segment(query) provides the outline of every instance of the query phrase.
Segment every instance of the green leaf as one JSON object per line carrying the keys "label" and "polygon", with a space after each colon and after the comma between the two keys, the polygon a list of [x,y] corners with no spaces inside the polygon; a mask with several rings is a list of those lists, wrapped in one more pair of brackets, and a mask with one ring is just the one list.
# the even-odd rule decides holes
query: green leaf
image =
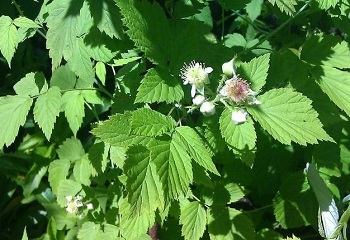
{"label": "green leaf", "polygon": [[286,13],[287,15],[292,16],[295,12],[295,5],[297,5],[297,4],[296,0],[267,0],[273,5],[275,5],[276,3],[277,6],[281,11]]}
{"label": "green leaf", "polygon": [[248,4],[247,4],[245,8],[247,13],[249,17],[252,22],[255,21],[258,16],[260,16],[262,8],[263,2],[265,1],[261,0],[253,0]]}
{"label": "green leaf", "polygon": [[261,89],[265,84],[269,67],[270,54],[266,54],[256,58],[252,59],[250,62],[241,64],[237,70],[237,71],[242,79],[248,80],[251,84],[251,89],[257,92],[259,92]]}
{"label": "green leaf", "polygon": [[143,102],[147,103],[162,102],[170,103],[179,101],[183,98],[184,94],[179,80],[173,76],[172,76],[165,70],[158,68],[156,69],[150,69],[145,76],[141,82],[141,84],[137,91],[135,102],[138,103]]}
{"label": "green leaf", "polygon": [[35,74],[33,73],[28,73],[27,75],[18,82],[13,87],[17,95],[35,96],[39,94],[39,89],[35,81]]}
{"label": "green leaf", "polygon": [[0,19],[0,33],[1,31],[0,38],[0,51],[7,61],[10,68],[11,62],[11,60],[14,54],[18,44],[17,39],[17,30],[11,18],[7,16],[1,16]]}
{"label": "green leaf", "polygon": [[79,229],[77,237],[80,240],[95,240],[99,238],[97,237],[101,231],[100,226],[100,225],[93,222],[84,222],[80,228]]}
{"label": "green leaf", "polygon": [[103,85],[105,85],[106,75],[106,71],[105,64],[102,62],[97,62],[95,67],[96,69],[96,74],[98,78],[99,78]]}
{"label": "green leaf", "polygon": [[134,56],[136,57],[123,58],[119,59],[115,59],[113,60],[113,64],[110,65],[114,66],[122,66],[134,61],[135,61],[141,58],[142,57]]}
{"label": "green leaf", "polygon": [[318,207],[317,202],[306,180],[306,176],[301,172],[296,172],[285,179],[279,191],[275,197],[273,203],[274,208],[274,212],[276,219],[283,228],[293,228],[310,225],[310,224],[317,225],[317,217]]}
{"label": "green leaf", "polygon": [[160,136],[168,132],[172,132],[175,128],[176,124],[172,117],[165,116],[158,112],[147,108],[142,108],[132,112],[131,125],[131,134],[154,137],[155,136]]}
{"label": "green leaf", "polygon": [[292,141],[304,145],[308,143],[315,144],[320,140],[334,141],[323,129],[322,123],[318,119],[318,113],[311,107],[311,100],[299,93],[287,88],[272,89],[257,98],[263,103],[257,106],[251,107],[247,109],[254,119],[259,122],[264,129],[276,139],[282,143],[290,145]]}
{"label": "green leaf", "polygon": [[211,240],[239,240],[254,239],[255,235],[254,226],[251,220],[241,212],[232,208],[220,207],[212,208],[208,210],[207,209],[208,227],[209,234]]}
{"label": "green leaf", "polygon": [[33,100],[28,96],[21,96],[10,96],[0,97],[0,139],[0,150],[4,145],[8,146],[13,143],[18,133],[20,126],[23,126],[26,121],[26,118],[29,111],[33,102]]}
{"label": "green leaf", "polygon": [[54,160],[54,161],[50,163],[48,171],[49,173],[48,179],[50,183],[50,185],[54,194],[57,195],[58,187],[61,181],[65,179],[68,175],[68,174],[70,167],[70,161],[66,159],[60,159],[58,160]]}
{"label": "green leaf", "polygon": [[[48,16],[46,20],[48,28],[47,35],[46,34],[47,41],[46,43],[49,50],[49,54],[52,59],[52,68],[54,69],[59,66],[63,56],[69,55],[73,52],[81,51],[80,49],[76,50],[74,49],[76,46],[77,36],[82,36],[87,33],[89,29],[93,22],[88,9],[87,3],[84,1],[82,7],[80,1],[68,0],[56,0],[49,4],[48,10],[49,9]],[[76,56],[77,59],[81,56]]]}
{"label": "green leaf", "polygon": [[158,174],[161,180],[166,199],[167,200],[177,199],[178,197],[186,194],[189,188],[189,184],[193,181],[193,176],[191,163],[191,159],[187,152],[185,147],[180,138],[178,133],[174,133],[171,140],[155,140],[150,144],[149,148],[151,151],[151,157],[156,165]]}
{"label": "green leaf", "polygon": [[82,184],[82,185],[89,186],[91,182],[90,178],[93,173],[93,168],[91,163],[90,162],[87,154],[86,153],[83,157],[75,162],[73,170],[73,174],[76,181]]}
{"label": "green leaf", "polygon": [[13,23],[18,27],[27,28],[39,28],[40,26],[38,25],[32,20],[22,16],[19,17],[15,19],[14,19]]}
{"label": "green leaf", "polygon": [[152,4],[148,2],[137,2],[128,0],[126,1],[117,1],[116,3],[120,9],[123,16],[123,22],[129,29],[127,33],[132,41],[134,41],[136,46],[141,48],[141,49],[152,62],[161,65],[166,66],[168,60],[171,47],[170,45],[172,41],[172,34],[170,30],[168,20],[163,11],[162,7],[156,2]]}
{"label": "green leaf", "polygon": [[128,201],[131,206],[131,210],[139,215],[145,213],[149,214],[155,211],[157,208],[162,209],[164,204],[164,199],[160,181],[159,177],[156,172],[156,167],[151,160],[150,151],[146,148],[142,146],[138,145],[129,148],[127,152],[127,158],[124,165],[124,171],[127,177],[126,187],[128,192]]}
{"label": "green leaf", "polygon": [[350,74],[346,71],[342,71],[331,67],[323,66],[318,68],[314,69],[313,73],[318,83],[321,88],[336,105],[341,109],[345,111],[348,116],[350,116],[350,104],[349,106],[350,98],[349,92],[350,90]]}
{"label": "green leaf", "polygon": [[74,73],[85,81],[89,82],[89,83],[93,84],[94,71],[92,62],[90,58],[89,49],[86,47],[84,42],[82,38],[78,38],[73,44],[70,52],[65,54],[65,58],[67,61],[68,65],[70,68]]}
{"label": "green leaf", "polygon": [[220,175],[215,166],[207,149],[206,149],[204,144],[202,140],[198,135],[195,130],[191,128],[186,126],[181,126],[183,127],[177,127],[176,130],[176,134],[177,132],[179,138],[185,146],[186,150],[188,153],[193,159],[196,162],[207,170],[208,170],[217,175],[220,176]]}
{"label": "green leaf", "polygon": [[185,236],[185,239],[195,240],[201,238],[203,234],[206,227],[206,213],[204,208],[200,203],[196,201],[197,202],[189,202],[181,206],[181,213],[179,222],[183,225],[182,228],[182,235]]}
{"label": "green leaf", "polygon": [[39,95],[35,103],[34,110],[34,118],[35,122],[37,122],[39,126],[43,131],[47,139],[50,140],[51,134],[53,129],[57,118],[60,112],[61,100],[61,94],[59,88],[54,86],[48,89],[48,91],[43,94]]}
{"label": "green leaf", "polygon": [[60,183],[57,190],[57,203],[62,207],[66,207],[67,201],[66,196],[76,196],[82,189],[82,185],[72,180],[65,179],[60,182]]}
{"label": "green leaf", "polygon": [[254,149],[256,140],[256,135],[255,131],[254,126],[251,120],[249,120],[242,124],[236,125],[231,119],[232,114],[230,110],[226,108],[222,113],[220,119],[220,127],[221,133],[227,143],[231,146],[240,150],[246,149],[250,150]]}
{"label": "green leaf", "polygon": [[59,149],[57,149],[57,153],[60,159],[66,159],[73,163],[74,162],[80,159],[84,156],[85,152],[80,140],[77,139],[73,137],[65,140],[62,145],[59,146]]}
{"label": "green leaf", "polygon": [[342,41],[340,37],[326,35],[322,37],[313,35],[308,39],[306,40],[302,49],[301,53],[300,58],[316,66],[321,65],[340,68],[350,68],[350,51],[348,43],[346,41]]}
{"label": "green leaf", "polygon": [[124,114],[118,114],[113,116],[108,120],[103,122],[97,127],[92,130],[92,133],[103,141],[113,146],[120,147],[128,147],[131,145],[135,144],[146,143],[145,144],[149,142],[151,138],[146,136],[140,136],[131,134],[131,123],[132,113],[128,112]]}
{"label": "green leaf", "polygon": [[241,199],[245,196],[244,189],[240,186],[238,184],[232,183],[227,183],[225,184],[221,182],[217,184],[216,183],[215,188],[213,194],[213,201],[211,204],[224,206],[224,205],[236,202]]}
{"label": "green leaf", "polygon": [[318,3],[320,8],[326,10],[327,10],[331,7],[335,8],[334,7],[338,4],[337,3],[341,1],[337,0],[317,0]]}
{"label": "green leaf", "polygon": [[23,232],[22,239],[20,240],[28,240],[28,235],[27,234],[26,227],[25,227]]}
{"label": "green leaf", "polygon": [[83,117],[85,116],[84,105],[84,98],[82,94],[82,91],[78,90],[74,91],[69,91],[64,93],[62,97],[63,109],[64,107],[65,115],[66,117],[70,127],[70,128],[75,136],[76,135],[83,121]]}
{"label": "green leaf", "polygon": [[76,82],[76,77],[75,75],[70,68],[66,65],[62,66],[60,66],[53,71],[50,83],[50,86],[56,86],[60,88],[61,90],[74,89]]}

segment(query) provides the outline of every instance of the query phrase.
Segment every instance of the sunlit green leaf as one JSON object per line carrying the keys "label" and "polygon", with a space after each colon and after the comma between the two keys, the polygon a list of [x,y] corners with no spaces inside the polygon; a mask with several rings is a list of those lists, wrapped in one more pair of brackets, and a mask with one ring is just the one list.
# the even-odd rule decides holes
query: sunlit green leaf
{"label": "sunlit green leaf", "polygon": [[182,224],[182,235],[185,236],[185,239],[193,240],[200,239],[202,236],[204,232],[206,225],[207,220],[206,217],[206,212],[203,206],[198,202],[189,202],[181,206],[180,224]]}
{"label": "sunlit green leaf", "polygon": [[39,94],[39,89],[35,81],[35,74],[33,73],[28,73],[28,74],[18,82],[13,87],[17,95],[21,95],[34,96]]}
{"label": "sunlit green leaf", "polygon": [[0,19],[0,33],[1,31],[0,38],[0,51],[7,61],[9,66],[11,65],[11,60],[14,54],[18,44],[17,39],[17,29],[13,23],[12,19],[10,17],[6,16],[1,16]]}

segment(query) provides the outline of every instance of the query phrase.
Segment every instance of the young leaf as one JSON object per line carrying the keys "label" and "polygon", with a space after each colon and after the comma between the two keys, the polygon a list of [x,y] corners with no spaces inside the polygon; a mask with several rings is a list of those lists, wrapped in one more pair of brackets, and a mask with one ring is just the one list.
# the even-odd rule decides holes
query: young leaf
{"label": "young leaf", "polygon": [[291,140],[304,146],[308,143],[315,144],[320,140],[334,141],[323,129],[322,123],[318,119],[318,113],[311,107],[311,100],[299,93],[287,88],[283,88],[279,89],[274,89],[267,92],[260,96],[259,100],[263,103],[257,106],[251,107],[247,109],[254,119],[260,123],[263,128],[277,140],[284,144],[291,145]]}
{"label": "young leaf", "polygon": [[56,195],[57,195],[58,187],[61,181],[65,179],[66,179],[67,176],[70,168],[70,164],[69,160],[65,159],[61,159],[57,160],[54,160],[54,161],[50,163],[48,171],[49,173],[48,179],[50,183],[51,189],[52,187],[52,192]]}
{"label": "young leaf", "polygon": [[13,23],[18,27],[27,28],[39,28],[40,26],[38,25],[32,20],[22,16],[19,17],[15,19],[14,19]]}
{"label": "young leaf", "polygon": [[231,116],[232,115],[231,110],[225,109],[222,114],[220,118],[220,128],[222,135],[228,144],[240,150],[243,150],[247,148],[251,150],[255,147],[256,135],[253,123],[249,120],[242,124],[237,125],[232,121]]}
{"label": "young leaf", "polygon": [[7,61],[10,68],[11,62],[11,60],[14,54],[18,44],[17,39],[17,29],[13,23],[12,19],[10,17],[6,16],[1,16],[0,19],[0,33],[1,31],[0,38],[0,51]]}
{"label": "young leaf", "polygon": [[70,127],[74,135],[76,135],[83,121],[83,117],[85,116],[84,105],[84,98],[82,94],[82,92],[77,90],[78,91],[71,91],[65,92],[63,96],[62,97],[62,102],[64,107],[65,115],[69,124]]}
{"label": "young leaf", "polygon": [[255,235],[254,226],[251,220],[241,212],[232,208],[222,207],[215,207],[208,210],[207,211],[208,224],[208,228],[210,239],[217,240],[225,240],[248,239],[254,239]]}
{"label": "young leaf", "polygon": [[160,177],[165,195],[166,200],[176,199],[180,196],[186,194],[189,188],[189,184],[193,181],[193,176],[190,156],[188,154],[184,145],[180,139],[177,133],[175,133],[170,141],[164,140],[155,140],[151,143],[149,147],[151,151],[151,157],[156,165],[158,174]]}
{"label": "young leaf", "polygon": [[350,98],[350,93],[349,95],[350,87],[350,74],[346,71],[342,71],[332,67],[322,66],[322,67],[315,69],[313,73],[318,81],[317,82],[321,88],[336,105],[341,109],[345,111],[348,116],[350,116],[350,104],[349,106]]}
{"label": "young leaf", "polygon": [[73,163],[74,162],[82,158],[85,153],[84,149],[80,141],[77,139],[73,137],[65,140],[62,145],[60,145],[56,152],[57,152],[59,158],[62,159],[66,159]]}
{"label": "young leaf", "polygon": [[193,240],[200,239],[202,236],[204,232],[206,225],[206,213],[204,208],[200,203],[196,201],[197,202],[189,202],[181,206],[180,224],[182,224],[182,235],[185,236],[185,239]]}
{"label": "young leaf", "polygon": [[13,143],[19,131],[19,127],[24,125],[28,113],[31,107],[33,100],[28,96],[21,96],[18,95],[14,96],[10,96],[0,97],[0,139],[0,150],[4,145],[8,146]]}
{"label": "young leaf", "polygon": [[257,92],[259,92],[261,89],[265,84],[269,67],[270,54],[266,54],[256,58],[252,59],[250,62],[241,64],[237,70],[237,71],[243,79],[244,79],[248,80],[251,84],[251,89]]}
{"label": "young leaf", "polygon": [[186,126],[181,126],[183,127],[177,127],[176,130],[177,135],[184,145],[188,153],[193,159],[196,162],[207,170],[208,170],[219,176],[221,176],[220,175],[211,159],[210,155],[201,139],[195,131],[191,128]]}
{"label": "young leaf", "polygon": [[131,134],[154,137],[155,136],[160,136],[167,132],[172,132],[175,127],[175,121],[170,117],[165,116],[155,111],[146,108],[142,108],[132,112],[131,125]]}
{"label": "young leaf", "polygon": [[184,94],[179,80],[173,76],[172,76],[166,71],[162,69],[158,68],[156,69],[150,69],[141,82],[141,84],[137,91],[138,91],[136,97],[135,102],[138,103],[143,102],[147,103],[162,102],[170,103],[179,101],[183,98]]}
{"label": "young leaf", "polygon": [[39,94],[39,89],[35,81],[35,74],[33,73],[28,73],[28,74],[18,82],[13,87],[17,95],[21,95],[34,96]]}
{"label": "young leaf", "polygon": [[172,41],[172,34],[169,27],[169,23],[160,5],[156,2],[152,4],[148,2],[138,2],[128,0],[124,1],[118,1],[116,2],[122,13],[124,24],[130,29],[126,32],[129,35],[130,39],[134,41],[136,46],[140,47],[141,49],[152,62],[165,66],[166,66],[168,60],[171,47],[170,45]]}
{"label": "young leaf", "polygon": [[125,160],[124,169],[125,174],[128,178],[127,179],[126,187],[128,192],[128,201],[131,206],[131,210],[139,215],[145,213],[149,214],[153,212],[158,208],[162,209],[164,204],[164,199],[160,181],[159,177],[156,172],[156,167],[152,161],[151,163],[150,151],[146,148],[140,145],[136,145],[129,148],[127,152],[127,159]]}
{"label": "young leaf", "polygon": [[275,5],[276,3],[277,6],[281,11],[286,13],[287,15],[292,16],[295,12],[295,5],[297,5],[297,4],[296,0],[267,0],[273,5]]}
{"label": "young leaf", "polygon": [[47,139],[50,140],[51,135],[56,119],[60,112],[61,100],[61,94],[59,88],[54,86],[54,87],[49,88],[49,90],[43,94],[39,95],[35,103],[34,110],[34,118],[35,122],[37,122],[39,126],[43,131]]}

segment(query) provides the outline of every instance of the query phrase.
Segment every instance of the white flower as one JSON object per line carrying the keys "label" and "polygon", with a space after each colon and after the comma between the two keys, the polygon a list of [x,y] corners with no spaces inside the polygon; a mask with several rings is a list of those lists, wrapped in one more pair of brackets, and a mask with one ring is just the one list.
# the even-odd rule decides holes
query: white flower
{"label": "white flower", "polygon": [[214,114],[215,114],[215,105],[212,103],[207,101],[203,103],[202,104],[200,108],[201,113],[202,112],[204,116],[210,116]]}
{"label": "white flower", "polygon": [[73,197],[70,195],[66,196],[67,203],[68,202],[72,201]]}
{"label": "white flower", "polygon": [[243,123],[246,122],[248,114],[246,110],[244,109],[236,109],[232,112],[231,119],[234,123],[234,124],[238,125]]}
{"label": "white flower", "polygon": [[192,100],[193,104],[198,106],[202,104],[205,100],[205,97],[201,95],[196,95]]}
{"label": "white flower", "polygon": [[226,81],[224,86],[220,91],[219,93],[224,97],[231,99],[233,101],[238,104],[245,102],[251,105],[255,104],[259,104],[260,102],[255,98],[256,92],[250,89],[250,85],[244,80],[238,77],[234,77]]}
{"label": "white flower", "polygon": [[86,203],[86,207],[88,210],[92,210],[93,208],[93,204],[92,203],[88,203],[87,205]]}
{"label": "white flower", "polygon": [[71,197],[73,196],[70,195],[66,196],[67,203],[66,207],[66,211],[69,213],[76,214],[79,212],[79,208],[83,206],[83,205],[82,201],[81,203],[82,197],[79,195],[75,197]]}
{"label": "white flower", "polygon": [[210,67],[205,68],[204,64],[195,62],[196,61],[192,61],[189,65],[185,64],[182,68],[181,71],[180,76],[183,80],[183,84],[185,85],[190,84],[192,85],[191,92],[191,97],[195,96],[196,91],[203,95],[204,95],[204,88],[205,84],[209,83],[209,79],[208,74],[212,72],[214,70]]}
{"label": "white flower", "polygon": [[230,77],[234,76],[235,77],[236,75],[234,67],[234,60],[232,59],[231,61],[227,62],[225,62],[222,66],[222,71],[226,76]]}
{"label": "white flower", "polygon": [[82,200],[82,198],[79,194],[78,197],[77,195],[74,201],[74,203],[78,208],[83,206],[83,204],[81,200]]}

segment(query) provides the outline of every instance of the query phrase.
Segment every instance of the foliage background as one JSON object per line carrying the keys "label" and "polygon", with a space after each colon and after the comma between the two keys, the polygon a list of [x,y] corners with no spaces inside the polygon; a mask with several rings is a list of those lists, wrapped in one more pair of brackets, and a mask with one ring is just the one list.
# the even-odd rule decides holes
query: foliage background
{"label": "foliage background", "polygon": [[[155,232],[160,239],[282,239],[293,234],[302,239],[321,239],[318,230],[318,202],[304,172],[307,162],[314,163],[335,201],[340,215],[346,207],[340,200],[349,193],[349,173],[350,154],[349,133],[350,95],[349,2],[345,0],[284,1],[280,0],[207,1],[173,0],[163,1],[63,0],[19,1],[2,0],[0,12],[0,147],[0,180],[1,192],[0,205],[0,239],[21,239],[27,236],[31,239],[149,239]],[[221,78],[221,65],[234,57],[238,74],[259,90],[260,108],[246,107],[250,115],[246,123],[236,126],[230,120],[230,108],[217,103],[217,114],[206,118],[196,109],[190,114],[186,111],[191,107],[190,86],[184,86],[179,76],[182,65],[195,59],[213,68],[207,94],[213,100]],[[82,207],[77,214],[66,213],[66,196],[82,195],[84,204],[93,203],[93,210]]]}

